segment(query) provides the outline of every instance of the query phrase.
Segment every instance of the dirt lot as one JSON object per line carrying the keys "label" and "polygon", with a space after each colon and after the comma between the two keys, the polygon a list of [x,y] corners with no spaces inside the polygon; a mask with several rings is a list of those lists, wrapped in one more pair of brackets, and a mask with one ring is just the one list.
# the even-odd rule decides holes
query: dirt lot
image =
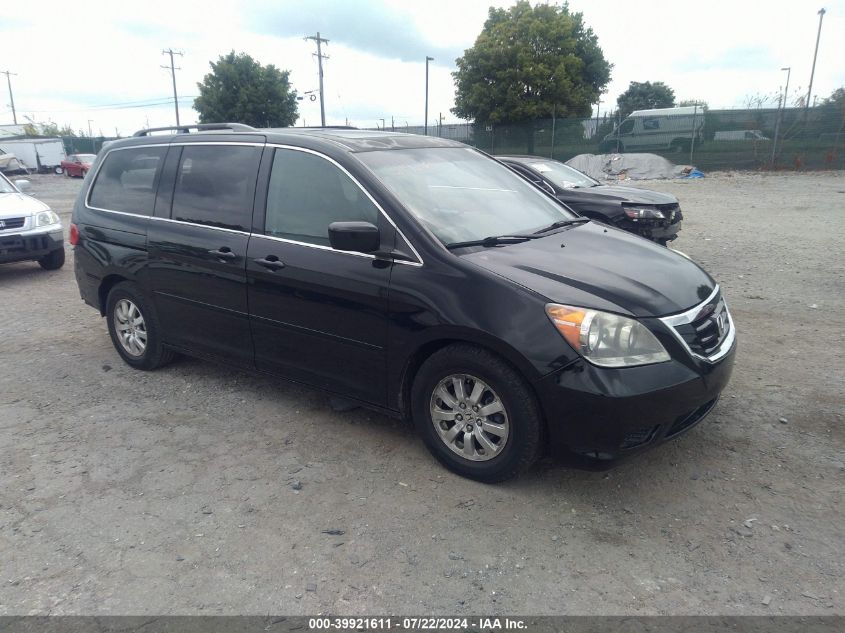
{"label": "dirt lot", "polygon": [[[687,219],[676,247],[703,264],[724,287],[740,334],[740,349],[732,382],[712,416],[686,436],[606,473],[579,472],[548,461],[518,481],[492,487],[460,479],[439,467],[408,426],[365,410],[336,414],[322,394],[187,358],[152,374],[133,371],[121,362],[97,313],[80,302],[72,271],[72,252],[64,270],[48,274],[32,263],[0,266],[0,614],[381,613],[520,614],[845,614],[845,511],[842,498],[845,479],[845,255],[845,173],[812,175],[713,175],[699,181],[648,183],[649,187],[678,194]],[[33,192],[67,219],[78,182],[47,175],[34,178]]]}

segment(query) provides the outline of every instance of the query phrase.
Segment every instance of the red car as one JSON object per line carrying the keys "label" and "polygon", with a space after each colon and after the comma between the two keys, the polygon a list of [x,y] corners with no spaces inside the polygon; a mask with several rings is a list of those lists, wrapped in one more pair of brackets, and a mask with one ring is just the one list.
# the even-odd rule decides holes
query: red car
{"label": "red car", "polygon": [[96,157],[94,154],[72,154],[61,162],[61,170],[67,177],[84,177],[90,168]]}

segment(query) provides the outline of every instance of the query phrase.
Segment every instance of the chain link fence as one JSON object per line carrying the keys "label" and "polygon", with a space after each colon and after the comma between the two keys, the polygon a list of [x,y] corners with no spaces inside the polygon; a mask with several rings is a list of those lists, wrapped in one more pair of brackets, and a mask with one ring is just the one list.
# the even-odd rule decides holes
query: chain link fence
{"label": "chain link fence", "polygon": [[[464,142],[495,155],[536,155],[565,161],[579,154],[594,154],[644,152],[658,154],[677,164],[691,164],[705,171],[737,169],[744,170],[775,169],[845,169],[845,109],[835,104],[808,108],[766,108],[723,110],[702,109],[697,106],[677,109],[673,112],[647,111],[621,119],[612,113],[600,118],[564,118],[546,119],[507,125],[459,124],[430,125],[427,134]],[[423,126],[395,126],[394,131],[424,134]]]}

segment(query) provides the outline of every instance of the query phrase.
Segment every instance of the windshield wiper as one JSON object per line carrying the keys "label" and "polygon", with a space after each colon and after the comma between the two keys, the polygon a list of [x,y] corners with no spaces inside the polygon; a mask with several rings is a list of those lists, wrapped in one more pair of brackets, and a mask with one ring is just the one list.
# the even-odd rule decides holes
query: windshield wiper
{"label": "windshield wiper", "polygon": [[559,228],[589,222],[589,218],[583,217],[576,217],[578,218],[573,218],[557,221],[548,226],[538,230],[533,233],[534,237]]}
{"label": "windshield wiper", "polygon": [[447,249],[476,246],[490,247],[503,244],[517,243],[537,238],[539,235],[504,235],[500,236],[490,236],[482,239],[450,243],[445,245]]}

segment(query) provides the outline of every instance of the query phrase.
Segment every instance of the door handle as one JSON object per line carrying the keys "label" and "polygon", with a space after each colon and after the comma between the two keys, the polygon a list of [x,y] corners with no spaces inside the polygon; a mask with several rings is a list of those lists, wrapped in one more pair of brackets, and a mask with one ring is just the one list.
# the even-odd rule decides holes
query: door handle
{"label": "door handle", "polygon": [[258,264],[272,271],[274,270],[278,270],[285,267],[285,264],[274,255],[269,255],[265,258],[260,258],[252,260]]}
{"label": "door handle", "polygon": [[219,249],[215,250],[213,249],[208,251],[209,254],[211,254],[220,259],[226,259],[230,260],[236,258],[236,253],[232,252],[230,248],[224,246]]}

